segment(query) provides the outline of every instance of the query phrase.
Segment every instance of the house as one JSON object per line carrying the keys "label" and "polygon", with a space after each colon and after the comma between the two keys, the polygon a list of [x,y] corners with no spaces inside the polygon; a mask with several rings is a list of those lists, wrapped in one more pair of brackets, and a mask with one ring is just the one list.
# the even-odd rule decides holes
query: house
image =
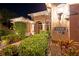
{"label": "house", "polygon": [[43,11],[39,12],[28,14],[32,19],[21,17],[10,19],[11,21],[11,23],[19,22],[23,22],[27,24],[27,29],[26,34],[31,35],[35,35],[33,34],[38,33],[42,30],[43,31],[45,31],[50,29],[50,22],[49,15],[47,11]]}
{"label": "house", "polygon": [[56,40],[60,39],[64,39],[62,40],[69,39],[70,39],[70,24],[69,17],[70,13],[69,10],[70,12],[69,8],[69,4],[61,3],[53,3],[55,4],[51,3],[53,4],[48,5],[48,9],[50,9],[51,13],[50,11],[51,15],[51,35],[52,39],[56,39],[54,40],[58,39]]}
{"label": "house", "polygon": [[43,11],[35,13],[27,14],[31,16],[33,21],[34,21],[34,33],[39,33],[41,31],[39,30],[47,31],[45,30],[50,30],[50,17],[47,11]]}
{"label": "house", "polygon": [[68,39],[72,40],[79,41],[78,38],[79,40],[79,30],[78,29],[79,25],[78,21],[79,23],[79,4],[74,4],[60,3],[50,3],[52,4],[48,5],[48,8],[51,14],[51,37],[54,37],[52,38],[56,40],[57,39],[62,39],[63,40]]}
{"label": "house", "polygon": [[22,17],[18,17],[16,18],[10,19],[11,23],[13,23],[14,26],[15,22],[21,22],[25,23],[27,27],[26,30],[26,34],[28,35],[33,34],[31,35],[35,34],[33,32],[33,28],[32,30],[33,25],[31,24],[35,23],[27,18]]}
{"label": "house", "polygon": [[51,17],[51,41],[49,43],[50,52],[48,53],[51,55],[62,55],[62,53],[61,46],[57,46],[52,43],[52,40],[73,40],[79,42],[79,4],[73,4],[61,3],[57,3],[53,4],[55,3],[51,3],[47,5],[49,6],[47,7],[50,13]]}

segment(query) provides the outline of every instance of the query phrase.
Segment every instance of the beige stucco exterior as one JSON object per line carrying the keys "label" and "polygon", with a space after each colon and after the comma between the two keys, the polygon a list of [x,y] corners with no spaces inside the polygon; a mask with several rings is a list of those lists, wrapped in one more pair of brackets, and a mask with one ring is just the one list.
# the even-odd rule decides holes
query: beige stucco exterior
{"label": "beige stucco exterior", "polygon": [[[68,13],[69,9],[68,11],[69,7],[68,9],[69,5],[65,4],[60,4],[58,5],[54,5],[52,8],[51,16],[52,14],[51,19],[51,23],[52,21],[51,26],[51,28],[53,39],[61,39],[66,40],[64,39],[69,39],[70,35],[69,37],[69,30],[70,32],[69,27],[70,29],[69,24],[69,20],[67,20],[65,19],[69,17],[69,11]],[[58,30],[55,30],[55,28],[58,28]],[[62,28],[65,28],[65,30],[62,30]],[[60,16],[60,14],[61,14],[61,15]]]}
{"label": "beige stucco exterior", "polygon": [[50,9],[51,23],[51,37],[50,35],[51,38],[49,42],[49,55],[61,55],[61,51],[62,53],[61,49],[62,48],[58,45],[53,44],[52,41],[53,40],[63,40],[70,39],[70,27],[69,14],[70,14],[69,11],[69,4],[61,4],[63,3],[59,4],[57,4],[49,3],[52,5],[48,6],[49,11]]}
{"label": "beige stucco exterior", "polygon": [[34,32],[33,26],[34,22],[29,20],[27,17],[27,19],[23,17],[17,17],[19,18],[9,19],[12,21],[10,22],[14,24],[16,22],[21,22],[26,23],[27,27],[26,31],[27,29],[26,34],[27,35],[31,35],[32,34],[33,36]]}
{"label": "beige stucco exterior", "polygon": [[49,55],[58,55],[56,56],[61,55],[63,54],[61,54],[62,50],[61,52],[61,47],[58,45],[53,44],[52,41],[53,40],[60,40],[58,39],[63,40],[68,40],[66,39],[71,40],[79,41],[78,38],[79,40],[79,28],[78,30],[79,26],[79,14],[75,15],[70,15],[72,14],[71,10],[78,11],[79,11],[79,4],[68,4],[62,3],[64,4],[60,3],[62,4],[58,3],[53,4],[55,3],[47,3],[46,6],[47,6],[47,10],[45,11],[38,12],[29,14],[28,15],[32,17],[32,20],[26,19],[22,17],[16,18],[12,20],[15,20],[11,22],[14,22],[19,21],[27,23],[28,21],[28,33],[32,34],[33,36],[35,33],[39,33],[41,30],[46,31],[48,28],[50,31],[50,35],[51,33],[50,37],[49,48],[50,48],[49,51],[50,49]]}
{"label": "beige stucco exterior", "polygon": [[41,30],[46,31],[48,27],[50,30],[50,17],[47,11],[43,11],[35,13],[27,14],[31,16],[33,21],[34,21],[34,27],[35,31],[33,32],[37,33]]}
{"label": "beige stucco exterior", "polygon": [[21,17],[16,18],[12,19],[11,18],[11,23],[19,22],[23,22],[27,24],[27,30],[26,34],[31,35],[35,35],[33,34],[38,33],[42,30],[43,31],[45,31],[50,28],[50,22],[49,15],[47,11],[40,11],[42,12],[38,12],[29,14],[27,14],[33,18],[31,20],[27,18]]}
{"label": "beige stucco exterior", "polygon": [[[63,3],[59,4],[55,4],[49,3],[52,5],[50,6],[49,7],[51,14],[51,41],[49,43],[50,52],[49,55],[62,55],[62,53],[61,46],[56,45],[52,43],[52,40],[66,40],[64,39],[68,40],[66,39],[71,40],[73,40],[78,42],[79,40],[79,4],[61,4]],[[63,32],[62,28],[66,28],[65,29]]]}

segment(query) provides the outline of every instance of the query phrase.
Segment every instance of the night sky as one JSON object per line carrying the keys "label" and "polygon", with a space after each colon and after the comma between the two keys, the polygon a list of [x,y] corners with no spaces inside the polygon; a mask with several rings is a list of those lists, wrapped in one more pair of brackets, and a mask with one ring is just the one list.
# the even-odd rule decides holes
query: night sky
{"label": "night sky", "polygon": [[47,10],[46,9],[45,3],[15,3],[17,4],[13,3],[8,3],[4,4],[6,3],[2,4],[4,3],[0,4],[0,9],[6,9],[10,11],[15,13],[20,16],[24,16],[29,13],[34,13],[35,12]]}

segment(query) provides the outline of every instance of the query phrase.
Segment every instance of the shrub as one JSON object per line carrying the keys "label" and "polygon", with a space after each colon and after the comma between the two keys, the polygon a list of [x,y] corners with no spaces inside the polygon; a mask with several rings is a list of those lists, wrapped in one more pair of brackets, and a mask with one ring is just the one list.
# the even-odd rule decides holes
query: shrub
{"label": "shrub", "polygon": [[1,45],[4,46],[5,46],[9,44],[9,40],[7,36],[2,36],[1,39]]}
{"label": "shrub", "polygon": [[9,41],[9,43],[14,43],[20,41],[21,39],[18,35],[14,34],[11,34],[7,36]]}
{"label": "shrub", "polygon": [[9,44],[17,42],[21,40],[22,39],[18,37],[20,36],[13,34],[9,34],[11,35],[3,36],[1,37],[2,45],[4,45],[4,46]]}
{"label": "shrub", "polygon": [[62,53],[61,51],[62,55],[67,56],[78,56],[79,54],[79,47],[78,49],[79,45],[79,42],[75,42],[74,40],[70,40],[66,39],[68,40],[53,40],[54,45],[55,44],[58,44],[61,48]]}
{"label": "shrub", "polygon": [[4,36],[8,34],[9,34],[9,32],[5,30],[1,29],[0,32],[0,36]]}
{"label": "shrub", "polygon": [[2,30],[0,30],[0,36],[3,36],[4,35],[4,31]]}
{"label": "shrub", "polygon": [[19,55],[26,56],[36,56],[34,55],[38,56],[42,56],[46,55],[48,44],[48,34],[46,32],[42,32],[38,34],[36,34],[33,36],[27,38],[23,40],[22,41],[19,47],[18,46],[19,50],[17,51],[19,51]]}
{"label": "shrub", "polygon": [[7,47],[3,49],[3,52],[5,56],[17,56],[18,54],[17,50],[17,46],[13,45],[11,45],[7,46]]}
{"label": "shrub", "polygon": [[0,29],[0,39],[1,41],[1,37],[4,36],[8,35],[9,34],[14,33],[8,29],[4,28],[6,29],[1,28],[3,29]]}
{"label": "shrub", "polygon": [[[63,51],[63,55],[75,56],[79,55],[79,51],[77,47],[79,47],[79,42],[75,42],[74,40],[64,40],[60,42],[63,44],[61,44]],[[64,47],[64,48],[63,49],[63,47]]]}

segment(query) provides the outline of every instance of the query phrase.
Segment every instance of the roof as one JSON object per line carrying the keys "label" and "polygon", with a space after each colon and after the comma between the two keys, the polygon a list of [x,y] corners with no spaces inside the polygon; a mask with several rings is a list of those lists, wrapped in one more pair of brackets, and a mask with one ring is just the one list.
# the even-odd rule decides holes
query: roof
{"label": "roof", "polygon": [[30,16],[35,16],[44,15],[48,15],[47,9],[46,11],[42,11],[34,13],[27,14]]}
{"label": "roof", "polygon": [[32,21],[27,18],[22,17],[18,17],[16,18],[10,19],[12,23],[15,22],[28,22],[33,23],[33,21]]}

